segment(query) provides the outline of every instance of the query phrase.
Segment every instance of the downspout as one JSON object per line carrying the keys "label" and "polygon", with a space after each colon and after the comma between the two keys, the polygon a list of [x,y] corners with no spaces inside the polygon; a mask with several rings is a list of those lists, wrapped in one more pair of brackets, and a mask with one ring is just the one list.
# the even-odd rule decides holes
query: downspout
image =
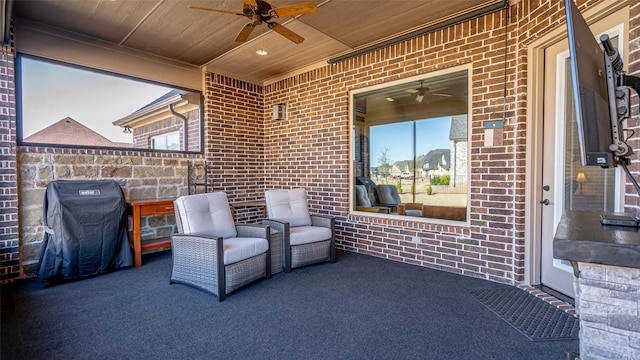
{"label": "downspout", "polygon": [[184,147],[183,149],[184,151],[188,150],[188,117],[181,114],[175,111],[173,107],[173,104],[169,104],[168,107],[169,111],[175,116],[183,120],[184,143]]}

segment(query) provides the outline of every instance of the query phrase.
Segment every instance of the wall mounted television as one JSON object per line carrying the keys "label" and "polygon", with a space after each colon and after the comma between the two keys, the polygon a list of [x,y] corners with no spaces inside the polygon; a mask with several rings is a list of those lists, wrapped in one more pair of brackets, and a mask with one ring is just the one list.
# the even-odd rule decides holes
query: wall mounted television
{"label": "wall mounted television", "polygon": [[629,156],[633,155],[633,150],[626,142],[626,136],[634,133],[624,129],[625,120],[631,116],[630,89],[640,93],[640,78],[627,75],[622,71],[623,63],[618,50],[613,47],[607,35],[601,35],[599,45],[573,0],[565,0],[565,7],[569,46],[573,96],[581,156],[581,165],[586,166],[596,166],[607,167],[621,165],[640,196],[640,188],[628,170]]}

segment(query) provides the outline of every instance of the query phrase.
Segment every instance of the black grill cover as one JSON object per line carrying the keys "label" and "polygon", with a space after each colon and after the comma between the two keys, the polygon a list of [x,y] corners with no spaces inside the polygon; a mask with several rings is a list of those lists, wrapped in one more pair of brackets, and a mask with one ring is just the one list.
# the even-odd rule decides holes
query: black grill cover
{"label": "black grill cover", "polygon": [[38,267],[38,281],[52,281],[97,275],[116,269],[133,265],[133,257],[128,242],[126,203],[122,190],[117,182],[109,180],[58,180],[48,183],[44,199],[44,223],[45,229]]}

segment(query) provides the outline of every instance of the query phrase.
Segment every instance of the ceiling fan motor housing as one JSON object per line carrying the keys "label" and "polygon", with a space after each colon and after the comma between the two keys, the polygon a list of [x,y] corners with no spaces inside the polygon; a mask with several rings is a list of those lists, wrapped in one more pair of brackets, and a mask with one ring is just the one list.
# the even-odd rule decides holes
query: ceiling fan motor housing
{"label": "ceiling fan motor housing", "polygon": [[245,16],[255,21],[257,20],[266,21],[270,20],[272,17],[270,13],[272,6],[268,3],[264,1],[258,0],[256,2],[258,6],[257,10],[251,6],[247,5],[243,8],[243,12]]}

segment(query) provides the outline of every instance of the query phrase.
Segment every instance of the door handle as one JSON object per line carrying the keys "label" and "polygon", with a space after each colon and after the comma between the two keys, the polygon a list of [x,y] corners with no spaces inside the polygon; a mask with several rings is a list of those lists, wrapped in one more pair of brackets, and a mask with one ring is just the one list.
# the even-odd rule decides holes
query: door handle
{"label": "door handle", "polygon": [[545,199],[540,201],[538,201],[542,204],[546,206],[546,205],[550,205],[550,203],[549,199]]}

